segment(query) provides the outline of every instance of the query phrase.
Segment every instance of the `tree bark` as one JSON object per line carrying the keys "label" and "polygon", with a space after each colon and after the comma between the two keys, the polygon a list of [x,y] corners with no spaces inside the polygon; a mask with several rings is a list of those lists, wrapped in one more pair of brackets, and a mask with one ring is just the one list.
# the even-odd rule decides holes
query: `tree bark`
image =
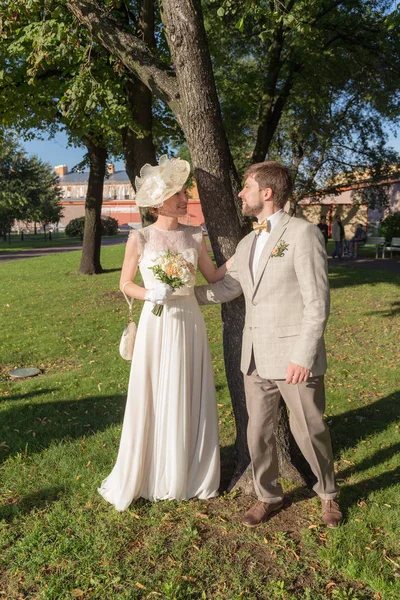
{"label": "tree bark", "polygon": [[105,147],[85,136],[83,140],[87,148],[89,157],[90,167],[88,186],[85,205],[85,220],[81,261],[78,273],[84,275],[101,274],[102,270],[100,259],[101,243],[101,210],[103,198],[103,188],[106,169],[107,151]]}
{"label": "tree bark", "polygon": [[264,161],[277,128],[294,82],[295,74],[300,71],[301,65],[297,63],[292,64],[289,69],[289,72],[280,92],[276,92],[277,80],[281,66],[278,61],[274,67],[276,72],[269,71],[260,105],[259,118],[256,142],[252,157],[252,162],[255,163]]}
{"label": "tree bark", "polygon": [[[125,89],[133,120],[137,126],[140,133],[136,133],[134,129],[127,127],[122,130],[122,141],[126,170],[131,183],[135,187],[135,177],[139,176],[141,167],[146,163],[156,165],[156,157],[152,131],[153,120],[152,109],[152,94],[148,87],[139,79],[132,75],[132,79],[126,83]],[[139,29],[147,46],[152,49],[155,45],[154,36],[154,0],[142,0],[139,10]],[[155,218],[148,208],[140,208],[141,221],[143,226],[153,223]]]}
{"label": "tree bark", "polygon": [[[139,175],[141,167],[147,163],[154,165],[157,164],[152,132],[152,104],[151,93],[141,81],[136,79],[135,83],[130,81],[126,85],[126,92],[133,118],[142,131],[139,135],[131,128],[127,127],[122,130],[122,141],[126,170],[129,178],[133,186],[135,186],[135,178]],[[139,210],[143,227],[156,221],[154,215],[150,212],[148,208],[140,208]]]}
{"label": "tree bark", "polygon": [[[240,182],[232,159],[223,124],[204,27],[200,2],[196,0],[190,3],[173,0],[163,0],[163,17],[176,74],[182,108],[180,120],[190,151],[204,215],[216,261],[218,265],[234,254],[237,244],[247,231],[247,224],[242,217],[237,195],[240,188]],[[240,369],[240,360],[244,319],[244,302],[242,298],[223,305],[222,314],[225,368],[234,412],[237,432],[234,448],[236,466],[229,489],[237,482],[249,463],[246,434],[247,424],[247,415],[242,375]]]}

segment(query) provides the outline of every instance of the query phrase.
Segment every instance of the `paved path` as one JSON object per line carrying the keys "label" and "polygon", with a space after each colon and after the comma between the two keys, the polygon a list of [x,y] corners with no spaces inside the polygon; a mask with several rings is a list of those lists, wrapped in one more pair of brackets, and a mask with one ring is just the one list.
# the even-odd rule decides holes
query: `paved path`
{"label": "paved path", "polygon": [[[82,244],[74,245],[38,248],[33,249],[19,250],[15,252],[0,252],[0,263],[7,262],[14,260],[26,258],[31,258],[72,251],[82,250]],[[102,246],[107,246],[121,244],[126,242],[127,238],[126,236],[121,236],[117,238],[109,238],[102,240]]]}
{"label": "paved path", "polygon": [[[356,259],[351,259],[345,258],[340,261],[332,258],[328,256],[329,265],[339,266],[345,268],[364,268],[378,270],[389,271],[395,273],[400,273],[400,261],[399,257],[392,258],[378,259],[366,257],[360,257]],[[70,246],[61,246],[49,248],[44,248],[30,249],[13,252],[0,252],[0,264],[8,261],[25,258],[30,258],[78,250],[82,248],[81,244]],[[102,246],[107,246],[121,244],[126,242],[127,237],[122,235],[117,238],[107,238],[102,241]]]}
{"label": "paved path", "polygon": [[339,261],[338,259],[333,259],[328,255],[328,264],[345,268],[363,268],[377,270],[387,271],[395,273],[400,273],[400,260],[397,258],[392,258],[378,259],[366,257],[360,257],[356,259],[351,259],[345,258]]}

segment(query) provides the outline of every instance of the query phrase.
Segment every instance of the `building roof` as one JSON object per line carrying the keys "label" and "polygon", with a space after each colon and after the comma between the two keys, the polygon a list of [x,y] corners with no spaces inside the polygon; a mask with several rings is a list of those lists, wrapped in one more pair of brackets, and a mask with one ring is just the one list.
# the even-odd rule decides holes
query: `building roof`
{"label": "building roof", "polygon": [[[81,184],[83,185],[88,183],[89,175],[89,170],[84,172],[72,172],[67,174],[63,176],[59,176],[59,185]],[[106,175],[104,182],[104,184],[123,183],[129,184],[131,183],[127,174],[126,170],[121,170],[114,173]]]}

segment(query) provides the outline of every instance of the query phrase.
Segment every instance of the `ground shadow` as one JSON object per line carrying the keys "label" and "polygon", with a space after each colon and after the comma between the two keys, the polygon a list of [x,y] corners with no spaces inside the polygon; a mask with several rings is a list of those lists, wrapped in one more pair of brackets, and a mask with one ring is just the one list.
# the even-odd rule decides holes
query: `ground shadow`
{"label": "ground shadow", "polygon": [[41,396],[55,392],[61,388],[48,388],[46,389],[40,389],[29,392],[19,394],[15,394],[5,395],[0,397],[0,401],[2,400],[6,401],[23,400],[29,399],[37,396]]}
{"label": "ground shadow", "polygon": [[119,272],[121,271],[121,267],[117,268],[114,268],[102,269],[102,273],[104,274],[109,273]]}
{"label": "ground shadow", "polygon": [[[367,441],[371,437],[384,431],[394,422],[398,421],[398,408],[400,397],[400,392],[398,391],[371,404],[348,411],[329,419],[334,451],[336,457],[345,449],[354,447],[362,441]],[[373,477],[366,476],[363,480],[350,485],[344,484],[341,490],[340,497],[344,510],[357,503],[360,499],[365,498],[373,491],[387,489],[400,482],[400,466]],[[386,462],[399,454],[400,450],[400,442],[388,446],[379,450],[372,455],[357,463],[350,465],[337,473],[338,479],[346,479],[350,477],[370,470]]]}
{"label": "ground shadow", "polygon": [[220,448],[221,468],[221,477],[220,490],[225,493],[229,488],[229,485],[231,481],[235,471],[236,462],[235,457],[235,445],[231,443],[230,445],[224,446]]}
{"label": "ground shadow", "polygon": [[329,280],[331,289],[338,289],[366,285],[376,285],[380,283],[388,283],[400,285],[400,274],[394,273],[389,271],[355,268],[348,266],[345,268],[329,264]]}
{"label": "ground shadow", "polygon": [[339,478],[344,479],[354,474],[363,472],[368,470],[389,460],[398,454],[400,455],[400,442],[389,446],[380,450],[371,456],[365,459],[338,472],[337,475]]}
{"label": "ground shadow", "polygon": [[360,500],[367,499],[371,492],[386,490],[400,482],[400,466],[394,469],[386,471],[375,477],[367,478],[357,483],[343,486],[340,493],[340,502],[345,515],[348,509],[359,502]]}
{"label": "ground shadow", "polygon": [[400,314],[400,301],[396,301],[391,303],[391,307],[388,309],[380,311],[373,311],[366,313],[369,316],[394,317],[393,316]]}
{"label": "ground shadow", "polygon": [[328,423],[331,432],[334,454],[338,457],[345,449],[354,447],[359,441],[386,430],[390,424],[397,421],[398,417],[400,396],[400,391],[398,391],[367,405],[359,407],[329,418]]}
{"label": "ground shadow", "polygon": [[8,522],[20,517],[25,514],[29,513],[33,509],[40,509],[51,503],[58,501],[60,497],[67,489],[63,486],[56,486],[58,487],[44,488],[20,498],[14,498],[0,507],[0,520],[4,520]]}
{"label": "ground shadow", "polygon": [[87,397],[79,400],[70,400],[32,404],[17,405],[5,412],[2,418],[0,430],[0,438],[2,442],[0,449],[0,463],[9,457],[24,452],[30,454],[41,451],[49,447],[52,442],[56,441],[77,439],[106,429],[116,423],[122,423],[126,397],[125,393],[106,397],[100,396]]}

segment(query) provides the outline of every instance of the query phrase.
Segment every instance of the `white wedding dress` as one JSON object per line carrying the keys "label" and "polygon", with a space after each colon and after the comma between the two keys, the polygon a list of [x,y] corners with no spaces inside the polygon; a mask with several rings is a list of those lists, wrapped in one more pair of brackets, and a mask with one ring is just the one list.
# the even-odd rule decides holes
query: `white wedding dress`
{"label": "white wedding dress", "polygon": [[[160,317],[152,314],[153,304],[145,301],[139,322],[131,368],[126,407],[117,461],[110,475],[103,481],[99,493],[118,510],[123,512],[138,496],[155,501],[166,499],[210,498],[217,494],[220,477],[220,462],[216,398],[211,359],[203,317],[194,294],[194,288],[177,289],[164,307]],[[152,225],[131,234],[137,236],[140,259],[139,266],[144,286],[149,289],[160,283],[149,268],[159,254],[169,249],[180,253],[196,267],[202,240],[201,228],[181,225],[174,231],[161,230]]]}

